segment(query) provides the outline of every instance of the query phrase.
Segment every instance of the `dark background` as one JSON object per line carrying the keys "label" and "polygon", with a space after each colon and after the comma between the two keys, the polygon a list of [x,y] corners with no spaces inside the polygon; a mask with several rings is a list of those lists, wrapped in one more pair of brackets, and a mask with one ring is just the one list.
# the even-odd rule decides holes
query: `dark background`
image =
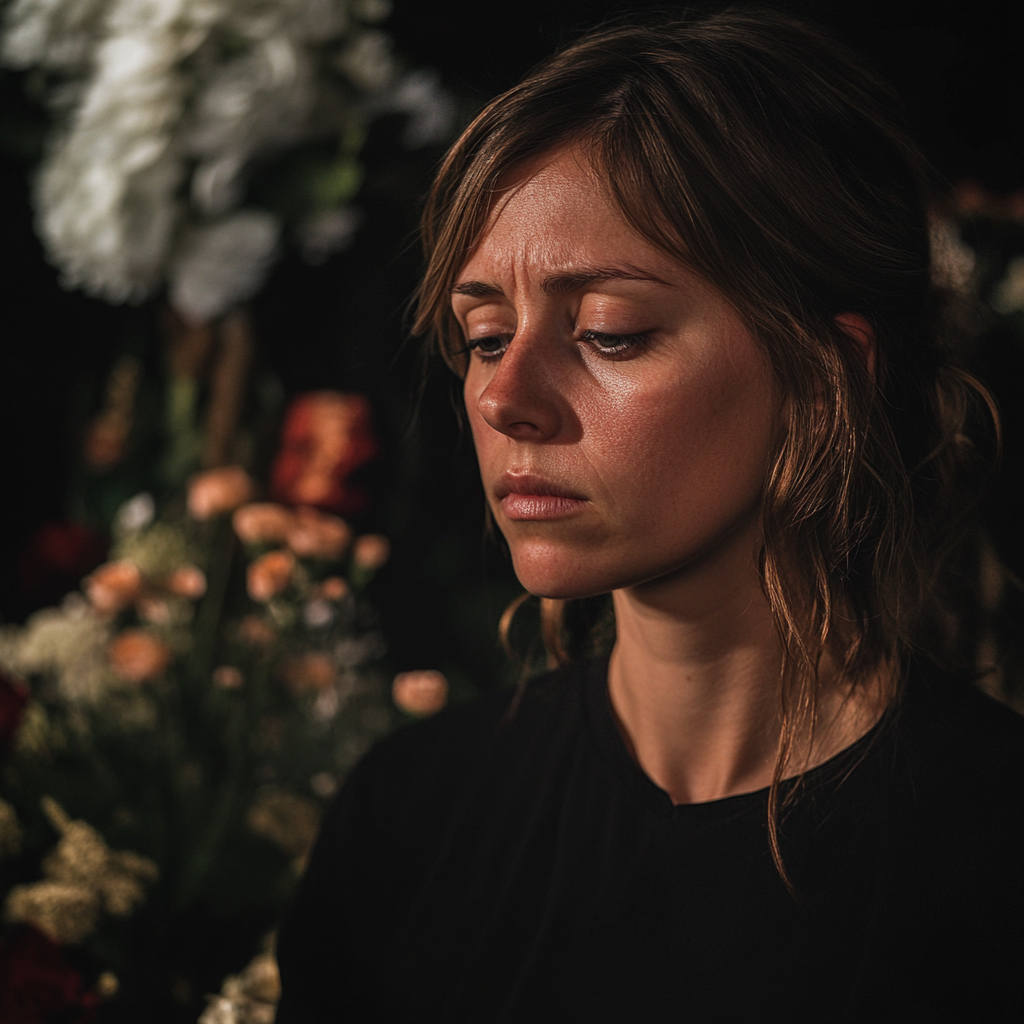
{"label": "dark background", "polygon": [[[462,680],[484,685],[500,663],[493,637],[497,615],[516,587],[500,550],[484,540],[482,505],[469,451],[456,423],[453,384],[442,367],[424,370],[419,352],[407,341],[408,301],[419,270],[415,233],[418,206],[441,152],[397,153],[387,124],[372,135],[366,151],[367,183],[357,201],[367,215],[354,248],[313,270],[291,256],[282,261],[254,309],[264,368],[277,374],[287,394],[325,386],[370,394],[385,452],[368,474],[375,501],[360,526],[389,533],[395,544],[395,558],[374,586],[390,639],[393,668],[440,667]],[[18,567],[38,525],[65,518],[82,404],[94,401],[104,373],[148,312],[114,308],[61,289],[33,234],[27,193],[32,154],[26,149],[0,157],[0,248],[3,260],[3,316],[0,346],[0,474],[0,617],[13,622],[61,595],[28,585]],[[835,3],[805,1],[767,5],[825,25],[866,55],[900,90],[916,114],[926,152],[949,184],[972,179],[1002,195],[1024,188],[1024,37],[1016,4]],[[387,28],[410,65],[436,67],[467,113],[509,85],[558,45],[609,15],[674,9],[663,4],[518,0],[513,4],[464,5],[456,0],[398,0]],[[977,368],[995,386],[1013,427],[1013,407],[1024,371],[1015,353],[981,357]],[[0,78],[0,114],[5,131],[25,115],[21,79],[8,73]],[[1002,484],[991,517],[1016,520],[1016,483]],[[1021,561],[1008,526],[1002,546],[1011,562]],[[393,183],[400,173],[404,183],[398,201]],[[725,4],[690,4],[704,11]]]}

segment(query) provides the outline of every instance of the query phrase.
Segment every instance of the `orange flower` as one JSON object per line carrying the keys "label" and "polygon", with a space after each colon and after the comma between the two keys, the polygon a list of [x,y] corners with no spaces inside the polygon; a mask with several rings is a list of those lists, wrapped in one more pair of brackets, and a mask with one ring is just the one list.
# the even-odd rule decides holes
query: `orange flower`
{"label": "orange flower", "polygon": [[236,533],[242,541],[249,544],[272,543],[283,542],[294,523],[294,514],[279,504],[262,502],[243,505],[235,511],[232,522]]}
{"label": "orange flower", "polygon": [[101,565],[83,581],[83,588],[90,602],[96,610],[103,614],[116,614],[131,605],[142,591],[143,579],[138,567],[130,561],[117,561]]}
{"label": "orange flower", "polygon": [[448,684],[444,675],[437,671],[428,670],[401,672],[394,679],[392,686],[392,695],[395,705],[407,713],[422,717],[431,715],[442,709],[448,701]]}
{"label": "orange flower", "polygon": [[345,580],[337,576],[332,576],[325,579],[318,585],[313,588],[313,595],[315,599],[334,601],[340,601],[349,593],[349,587]]}
{"label": "orange flower", "polygon": [[162,673],[171,660],[171,651],[165,644],[150,633],[141,629],[126,629],[113,638],[108,647],[108,659],[116,674],[128,682],[141,683],[154,678]]}
{"label": "orange flower", "polygon": [[226,466],[204,472],[194,477],[190,482],[188,494],[188,509],[193,518],[200,520],[206,520],[233,510],[250,499],[254,490],[253,482],[245,470],[238,466]]}
{"label": "orange flower", "polygon": [[358,537],[353,547],[353,562],[358,568],[368,571],[373,571],[378,569],[386,563],[390,555],[390,544],[385,536],[374,534],[369,534]]}
{"label": "orange flower", "polygon": [[294,694],[299,695],[306,693],[323,691],[334,684],[336,677],[336,666],[330,655],[319,652],[311,652],[285,659],[280,665],[280,675],[288,689]]}
{"label": "orange flower", "polygon": [[267,553],[248,566],[247,574],[247,586],[250,597],[258,602],[265,602],[284,591],[290,583],[295,563],[294,556],[289,551],[279,550]]}
{"label": "orange flower", "polygon": [[246,642],[257,648],[267,648],[273,643],[277,635],[274,629],[263,619],[259,615],[249,614],[241,622],[239,628],[239,635]]}
{"label": "orange flower", "polygon": [[304,507],[296,510],[294,522],[287,535],[287,544],[297,556],[332,561],[338,559],[346,549],[351,539],[351,529],[344,521],[335,516],[320,512],[312,508]]}
{"label": "orange flower", "polygon": [[173,571],[164,581],[165,588],[176,596],[196,600],[205,594],[207,586],[206,575],[196,566],[189,563]]}

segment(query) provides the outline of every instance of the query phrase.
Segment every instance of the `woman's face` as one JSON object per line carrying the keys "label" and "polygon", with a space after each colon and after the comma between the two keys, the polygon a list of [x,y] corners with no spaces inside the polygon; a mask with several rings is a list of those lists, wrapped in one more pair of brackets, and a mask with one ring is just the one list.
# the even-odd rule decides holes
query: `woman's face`
{"label": "woman's face", "polygon": [[760,497],[779,408],[765,355],[730,304],[713,286],[654,248],[630,228],[607,197],[598,178],[579,154],[564,150],[532,164],[513,179],[492,210],[484,237],[458,275],[451,299],[471,351],[464,393],[487,500],[509,545],[519,580],[530,592],[549,597],[582,597],[636,585],[738,553],[752,564],[758,538]]}

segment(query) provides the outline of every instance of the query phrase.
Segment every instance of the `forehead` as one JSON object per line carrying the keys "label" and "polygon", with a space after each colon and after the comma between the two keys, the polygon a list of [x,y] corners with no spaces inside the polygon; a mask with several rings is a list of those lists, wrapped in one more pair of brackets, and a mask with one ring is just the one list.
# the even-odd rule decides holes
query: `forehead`
{"label": "forehead", "polygon": [[679,266],[630,227],[612,199],[600,172],[577,150],[562,150],[539,158],[505,175],[492,202],[481,238],[459,275],[460,280],[482,274],[490,275],[517,267],[549,272],[571,273],[574,268],[616,264],[641,268],[652,274],[678,272]]}

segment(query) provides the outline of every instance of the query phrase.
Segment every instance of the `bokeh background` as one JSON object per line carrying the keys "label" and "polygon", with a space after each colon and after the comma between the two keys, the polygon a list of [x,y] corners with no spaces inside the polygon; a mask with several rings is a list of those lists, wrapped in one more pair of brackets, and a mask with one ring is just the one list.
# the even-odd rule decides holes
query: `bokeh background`
{"label": "bokeh background", "polygon": [[[66,783],[69,774],[93,771],[103,740],[32,761],[17,733],[32,702],[49,707],[51,723],[68,710],[27,660],[0,719],[7,760],[0,793],[21,823],[0,870],[0,890],[86,877],[45,857],[59,839],[74,856],[72,822],[85,820],[112,849],[132,849],[160,867],[160,882],[136,863],[129,919],[68,934],[38,911],[14,914],[0,946],[0,978],[29,992],[10,1020],[195,1020],[226,977],[253,960],[285,903],[306,834],[362,742],[453,700],[514,680],[518,672],[496,643],[497,620],[518,589],[503,550],[485,531],[483,503],[467,439],[460,430],[456,382],[409,338],[410,304],[421,264],[415,231],[421,202],[446,143],[479,106],[580,30],[610,16],[674,8],[665,4],[532,0],[474,5],[456,0],[397,0],[379,24],[404,71],[428,72],[449,124],[409,144],[410,112],[385,105],[361,118],[365,130],[345,152],[358,173],[340,191],[359,221],[346,248],[316,255],[289,242],[244,313],[251,349],[238,424],[246,443],[213,463],[243,463],[255,484],[243,498],[268,497],[285,427],[300,396],[326,391],[366,398],[367,453],[342,474],[351,500],[320,504],[324,515],[342,515],[356,536],[387,537],[391,558],[361,565],[348,548],[297,555],[304,576],[280,596],[280,608],[256,597],[247,570],[269,551],[266,537],[251,544],[221,515],[197,515],[184,496],[194,466],[155,485],[152,470],[168,442],[156,425],[171,342],[186,329],[169,321],[163,292],[139,304],[117,304],[63,287],[35,231],[32,185],[52,122],[32,69],[0,70],[0,236],[3,325],[0,343],[0,618],[10,637],[39,610],[58,605],[98,567],[125,556],[124,501],[155,493],[156,517],[191,537],[201,569],[213,587],[218,547],[236,545],[236,564],[222,573],[240,596],[211,613],[196,595],[196,620],[231,633],[251,604],[291,646],[271,654],[231,654],[228,640],[200,666],[194,651],[151,688],[158,721],[174,686],[196,698],[175,711],[193,754],[168,754],[152,771],[195,775],[197,819],[230,820],[257,837],[217,848],[189,897],[168,895],[183,869],[136,819],[177,813],[164,804],[139,811],[141,796],[110,783],[102,801]],[[936,216],[955,278],[979,297],[979,338],[963,355],[1000,401],[1006,425],[1005,469],[984,508],[985,549],[1024,576],[1024,416],[1024,263],[1013,263],[1024,251],[1024,26],[1013,4],[805,0],[767,5],[827,26],[869,58],[908,100],[940,182]],[[241,753],[238,765],[222,764],[206,748],[225,744],[232,706],[208,705],[200,689],[223,668],[217,692],[242,691],[252,723],[299,721],[351,669],[378,717],[337,736],[322,765],[307,765],[282,741],[269,756]],[[112,381],[126,356],[141,370],[131,428],[117,457],[89,461],[90,431],[110,405]],[[272,1020],[273,983],[260,959],[213,1007],[227,1021]],[[244,178],[249,201],[272,206],[288,191],[290,169],[267,159]],[[247,882],[273,879],[263,901],[211,896],[244,863],[263,865]],[[420,699],[392,699],[388,686],[397,672],[439,671],[447,681],[444,695],[430,689],[439,677],[421,678]],[[160,629],[134,597],[110,611],[103,629]],[[294,665],[327,642],[308,638],[321,628],[335,646],[324,678]],[[214,800],[219,779],[247,779],[227,811]],[[348,669],[338,661],[337,643],[374,638]],[[264,671],[269,703],[253,710],[249,674]],[[117,740],[113,775],[142,763]],[[328,581],[339,579],[354,602],[351,617]],[[334,618],[318,627],[307,608],[319,601]],[[279,488],[271,495],[281,508],[302,505]],[[343,703],[332,712],[339,721],[356,713]]]}

